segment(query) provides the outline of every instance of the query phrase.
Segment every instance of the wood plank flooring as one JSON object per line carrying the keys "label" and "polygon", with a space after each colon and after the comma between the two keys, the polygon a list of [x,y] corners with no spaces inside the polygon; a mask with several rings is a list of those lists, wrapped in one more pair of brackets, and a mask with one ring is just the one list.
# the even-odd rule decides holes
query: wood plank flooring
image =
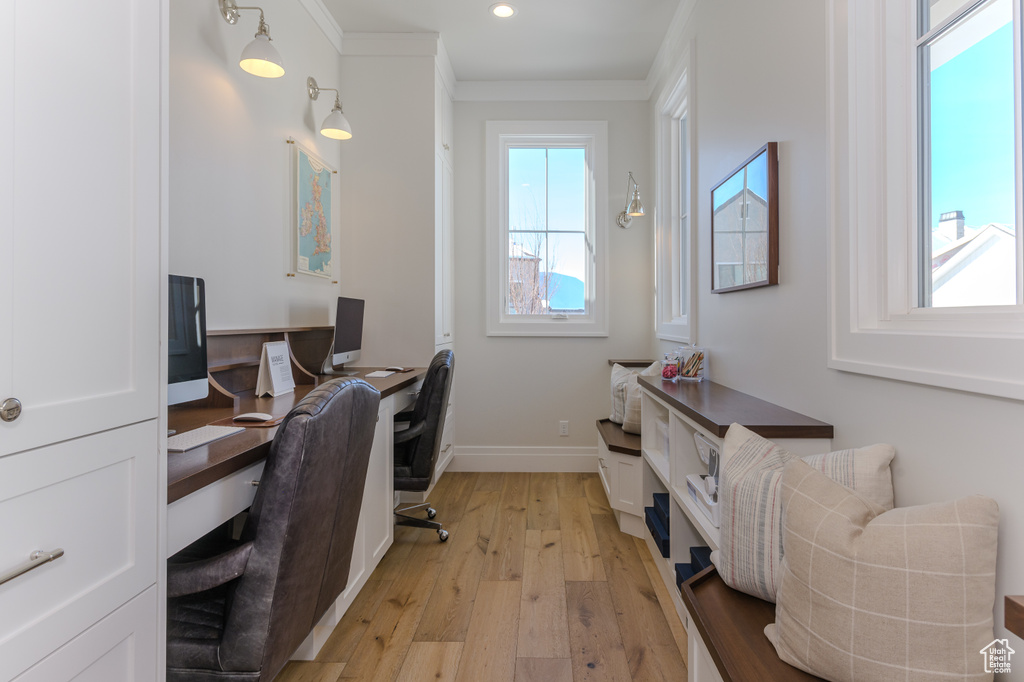
{"label": "wood plank flooring", "polygon": [[535,473],[446,473],[436,484],[430,500],[451,536],[445,544],[430,530],[396,526],[395,541],[314,662],[290,662],[277,678],[278,682],[573,682],[678,682],[686,679],[686,635],[645,542],[619,532],[597,474]]}

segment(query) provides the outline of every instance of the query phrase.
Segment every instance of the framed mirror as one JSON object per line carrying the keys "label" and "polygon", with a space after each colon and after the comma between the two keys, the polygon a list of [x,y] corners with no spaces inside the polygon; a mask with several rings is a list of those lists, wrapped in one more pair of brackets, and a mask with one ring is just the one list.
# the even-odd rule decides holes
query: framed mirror
{"label": "framed mirror", "polygon": [[769,142],[712,189],[712,292],[720,293],[778,284],[778,142]]}

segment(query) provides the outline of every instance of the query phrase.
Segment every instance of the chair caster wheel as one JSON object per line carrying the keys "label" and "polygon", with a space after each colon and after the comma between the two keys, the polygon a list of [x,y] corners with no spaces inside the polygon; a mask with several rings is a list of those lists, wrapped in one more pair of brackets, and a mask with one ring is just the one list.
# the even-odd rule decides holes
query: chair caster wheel
{"label": "chair caster wheel", "polygon": [[428,519],[433,519],[436,515],[437,513],[435,509],[431,508],[428,507],[426,511],[426,512]]}
{"label": "chair caster wheel", "polygon": [[441,529],[437,531],[441,542],[446,542],[448,539],[449,535],[448,531]]}

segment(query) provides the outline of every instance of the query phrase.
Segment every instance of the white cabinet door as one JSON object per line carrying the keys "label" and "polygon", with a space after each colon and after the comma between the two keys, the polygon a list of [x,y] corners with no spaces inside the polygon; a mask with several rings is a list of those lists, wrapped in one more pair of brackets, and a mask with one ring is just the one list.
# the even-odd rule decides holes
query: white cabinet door
{"label": "white cabinet door", "polygon": [[153,615],[157,608],[157,589],[155,585],[95,625],[14,680],[14,682],[156,682],[157,670],[153,662],[158,657],[157,624]]}
{"label": "white cabinet door", "polygon": [[161,160],[161,26],[163,2],[116,0],[90,3],[68,0],[9,0],[0,4],[0,41],[11,53],[0,77],[0,292],[0,402],[13,397],[23,403],[22,415],[12,422],[0,422],[0,456],[156,417],[159,403],[160,222]]}
{"label": "white cabinet door", "polygon": [[434,264],[435,282],[435,345],[453,343],[453,170],[440,156],[435,156],[435,260]]}

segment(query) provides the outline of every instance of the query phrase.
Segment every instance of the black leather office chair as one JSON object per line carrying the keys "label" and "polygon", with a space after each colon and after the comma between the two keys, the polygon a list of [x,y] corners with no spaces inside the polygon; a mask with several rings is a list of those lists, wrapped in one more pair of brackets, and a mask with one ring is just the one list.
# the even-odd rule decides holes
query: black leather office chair
{"label": "black leather office chair", "polygon": [[[394,487],[396,491],[426,491],[431,484],[440,447],[450,393],[454,368],[454,353],[448,349],[435,354],[428,368],[421,391],[413,408],[395,415],[395,424],[408,422],[408,428],[394,431]],[[437,512],[425,502],[394,511],[400,525],[436,529],[442,542],[448,540],[448,531],[444,530],[441,523],[433,520]],[[410,516],[408,512],[426,506],[427,519]]]}
{"label": "black leather office chair", "polygon": [[381,394],[374,388],[360,379],[333,379],[312,390],[286,417],[274,438],[258,490],[239,541],[212,558],[168,566],[167,682],[263,682],[272,680],[345,587]]}

